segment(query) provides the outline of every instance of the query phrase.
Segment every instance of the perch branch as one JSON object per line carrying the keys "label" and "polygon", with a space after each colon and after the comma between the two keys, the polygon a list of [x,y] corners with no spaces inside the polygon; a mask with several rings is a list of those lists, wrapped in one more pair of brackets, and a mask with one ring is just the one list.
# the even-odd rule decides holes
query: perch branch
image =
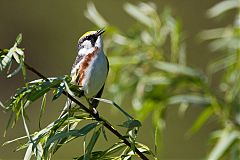
{"label": "perch branch", "polygon": [[[80,102],[72,96],[65,91],[63,91],[63,94],[78,105],[79,105],[81,109],[82,109],[88,113],[98,121],[102,123],[107,129],[120,139],[129,147],[131,148],[132,146],[130,142],[120,133],[115,129],[113,127],[109,122],[97,115],[93,113],[94,112],[85,106]],[[26,63],[24,62],[26,69],[32,72],[41,78],[47,81],[49,81],[45,76],[35,69]],[[144,160],[148,160],[148,159],[143,153],[139,151],[139,149],[134,146],[134,149],[133,149],[140,158]]]}

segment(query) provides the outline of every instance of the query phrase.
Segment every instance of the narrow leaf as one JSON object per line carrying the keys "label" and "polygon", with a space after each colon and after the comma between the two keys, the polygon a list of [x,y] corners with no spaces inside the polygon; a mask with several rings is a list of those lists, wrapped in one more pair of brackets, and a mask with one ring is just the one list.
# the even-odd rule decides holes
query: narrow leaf
{"label": "narrow leaf", "polygon": [[7,65],[11,62],[14,51],[14,49],[17,47],[15,46],[13,47],[8,51],[7,56],[6,54],[0,63],[0,70],[1,70],[5,69]]}
{"label": "narrow leaf", "polygon": [[104,156],[109,156],[113,155],[113,154],[118,152],[124,148],[125,146],[126,148],[126,144],[122,143],[123,142],[119,142],[115,144],[106,150],[104,152]]}
{"label": "narrow leaf", "polygon": [[22,66],[20,64],[13,72],[7,75],[7,78],[10,78],[14,76],[20,71],[21,71]]}
{"label": "narrow leaf", "polygon": [[99,98],[93,98],[95,99],[105,103],[111,104],[112,105],[122,112],[128,119],[135,119],[131,116],[126,112],[119,106],[113,101],[105,99]]}
{"label": "narrow leaf", "polygon": [[65,88],[65,84],[63,81],[55,91],[56,93],[54,95],[52,100],[55,100],[60,97],[60,96],[63,92]]}
{"label": "narrow leaf", "polygon": [[11,112],[11,113],[8,120],[7,124],[4,131],[4,137],[5,137],[8,129],[13,120],[14,114],[14,112]]}
{"label": "narrow leaf", "polygon": [[26,79],[26,69],[23,58],[21,58],[20,61],[20,65],[22,70],[22,74],[24,78],[25,81]]}
{"label": "narrow leaf", "polygon": [[142,10],[138,7],[129,3],[126,3],[124,6],[125,11],[134,18],[143,24],[149,27],[152,27],[153,26],[153,22],[151,18],[151,16],[150,18],[147,14],[146,16],[146,12],[142,12]]}
{"label": "narrow leaf", "polygon": [[58,140],[61,139],[71,136],[76,137],[84,136],[94,128],[98,125],[98,122],[94,122],[96,123],[92,123],[85,126],[79,130],[71,130],[65,131],[58,133],[52,137],[48,139],[45,145],[45,149],[49,147],[53,142]]}
{"label": "narrow leaf", "polygon": [[193,77],[201,79],[205,78],[203,79],[207,78],[203,76],[204,75],[195,70],[189,67],[182,65],[170,63],[166,62],[158,61],[154,63],[154,67],[158,69],[163,70],[163,71],[175,74],[180,74]]}
{"label": "narrow leaf", "polygon": [[52,88],[56,87],[57,86],[61,83],[62,80],[60,79],[56,79],[52,81],[48,81],[44,82],[35,89],[37,90],[34,90],[34,91],[30,93],[29,98],[29,99],[32,103],[34,101],[45,94],[46,93]]}
{"label": "narrow leaf", "polygon": [[98,130],[94,132],[88,145],[87,144],[86,152],[84,156],[84,160],[89,160],[91,158],[91,154],[94,146],[95,146],[97,139],[98,139],[101,132],[101,131],[100,127]]}
{"label": "narrow leaf", "polygon": [[16,38],[16,42],[18,46],[22,41],[22,33],[18,34],[18,36]]}
{"label": "narrow leaf", "polygon": [[209,157],[206,159],[212,160],[216,160],[221,158],[225,152],[234,141],[240,136],[239,132],[235,131],[234,131],[225,130],[221,133],[220,138],[217,143],[214,147],[212,151],[210,153]]}
{"label": "narrow leaf", "polygon": [[46,99],[47,93],[45,93],[43,97],[40,109],[39,122],[39,129],[41,129],[41,119],[43,114],[45,110],[46,103]]}
{"label": "narrow leaf", "polygon": [[206,97],[198,95],[192,95],[188,94],[190,95],[179,95],[173,96],[168,99],[168,103],[171,104],[187,103],[201,105],[205,106],[209,104],[210,104],[210,98],[208,97]]}
{"label": "narrow leaf", "polygon": [[226,0],[221,2],[220,2],[216,4],[216,5],[209,9],[207,14],[208,14],[209,17],[214,17],[218,16],[223,13],[231,9],[239,7],[239,1],[237,0]]}
{"label": "narrow leaf", "polygon": [[108,140],[105,129],[104,130],[104,125],[103,127],[102,125],[101,130],[103,134],[103,136],[106,141],[108,141]]}
{"label": "narrow leaf", "polygon": [[2,102],[0,100],[0,108],[1,106],[4,110],[6,108]]}
{"label": "narrow leaf", "polygon": [[87,5],[87,9],[84,13],[85,16],[92,22],[96,25],[100,27],[104,27],[108,25],[107,21],[103,18],[97,10],[94,4],[95,3],[89,2]]}
{"label": "narrow leaf", "polygon": [[21,136],[23,137],[16,138],[12,140],[7,141],[2,144],[2,146],[4,146],[11,143],[24,139],[28,138],[28,136]]}
{"label": "narrow leaf", "polygon": [[141,127],[141,122],[137,120],[131,120],[133,119],[126,121],[121,125],[118,125],[129,129],[132,129],[136,127]]}
{"label": "narrow leaf", "polygon": [[24,160],[30,160],[32,155],[33,155],[33,148],[32,150],[33,145],[34,144],[30,143],[25,153]]}
{"label": "narrow leaf", "polygon": [[212,114],[213,112],[213,108],[211,107],[207,107],[200,115],[194,123],[192,127],[189,132],[190,132],[190,134],[196,133],[203,125],[209,118]]}

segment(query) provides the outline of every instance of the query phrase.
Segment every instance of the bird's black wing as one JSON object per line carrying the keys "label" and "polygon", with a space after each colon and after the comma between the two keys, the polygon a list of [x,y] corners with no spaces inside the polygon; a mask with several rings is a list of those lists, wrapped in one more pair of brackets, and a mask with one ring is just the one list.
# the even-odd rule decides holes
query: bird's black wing
{"label": "bird's black wing", "polygon": [[[101,98],[101,96],[103,92],[105,84],[104,84],[100,90],[94,98]],[[98,104],[99,104],[99,100],[93,99],[91,103],[93,108],[97,108]]]}
{"label": "bird's black wing", "polygon": [[[97,92],[96,96],[93,97],[95,98],[101,98],[101,96],[103,92],[105,84],[105,82],[102,87],[98,93]],[[99,100],[93,99],[91,103],[93,108],[97,108],[98,104],[99,104]],[[107,67],[109,73],[109,62],[107,57],[105,55],[107,62]]]}

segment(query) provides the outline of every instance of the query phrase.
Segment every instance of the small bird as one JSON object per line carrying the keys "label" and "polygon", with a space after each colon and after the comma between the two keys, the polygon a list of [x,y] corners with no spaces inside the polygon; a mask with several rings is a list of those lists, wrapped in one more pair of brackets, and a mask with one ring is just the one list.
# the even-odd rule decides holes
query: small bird
{"label": "small bird", "polygon": [[[78,51],[76,59],[72,67],[71,74],[71,78],[72,78],[71,82],[76,85],[79,86],[81,91],[83,91],[83,94],[87,99],[89,103],[91,108],[96,115],[97,113],[96,107],[97,107],[99,103],[99,101],[95,99],[92,98],[100,98],[103,92],[104,87],[106,79],[108,74],[109,68],[109,63],[107,58],[103,50],[103,42],[102,37],[101,35],[105,32],[104,28],[99,30],[95,31],[90,31],[81,36],[78,42]],[[69,99],[67,103],[68,109],[71,105],[72,103]]]}

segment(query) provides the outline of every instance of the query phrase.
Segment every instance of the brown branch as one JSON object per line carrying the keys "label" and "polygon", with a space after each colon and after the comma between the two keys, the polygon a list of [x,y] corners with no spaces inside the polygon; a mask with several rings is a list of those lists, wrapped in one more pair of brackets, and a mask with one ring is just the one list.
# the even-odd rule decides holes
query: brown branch
{"label": "brown branch", "polygon": [[[97,121],[102,122],[103,125],[111,132],[125,143],[128,147],[132,148],[133,147],[129,141],[115,129],[113,127],[110,123],[96,114],[94,114],[94,112],[85,106],[80,102],[72,96],[65,91],[63,91],[63,94],[78,105],[79,105],[81,109],[88,113],[97,120]],[[47,81],[50,81],[45,76],[32,67],[26,63],[24,62],[26,69],[32,72],[37,75],[41,78]],[[140,158],[144,160],[148,160],[148,159],[142,152],[141,153],[135,145],[133,149],[135,151]]]}

